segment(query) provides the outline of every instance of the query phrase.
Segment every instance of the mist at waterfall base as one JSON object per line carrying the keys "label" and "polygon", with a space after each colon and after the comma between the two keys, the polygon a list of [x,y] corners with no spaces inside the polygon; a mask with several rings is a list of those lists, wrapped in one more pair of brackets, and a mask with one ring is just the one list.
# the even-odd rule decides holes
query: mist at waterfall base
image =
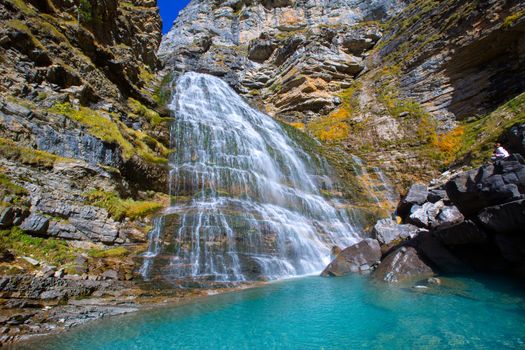
{"label": "mist at waterfall base", "polygon": [[326,196],[336,190],[331,169],[325,160],[317,155],[305,152],[280,124],[268,116],[252,108],[224,82],[218,78],[203,74],[187,73],[177,80],[177,87],[170,108],[174,114],[172,129],[172,147],[175,151],[170,161],[170,189],[173,200],[171,206],[162,217],[158,219],[150,237],[150,247],[141,271],[145,279],[159,277],[169,281],[193,280],[198,281],[238,282],[263,279],[270,280],[319,273],[330,261],[330,252],[333,246],[346,247],[360,240],[354,211],[343,199]]}
{"label": "mist at waterfall base", "polygon": [[74,349],[107,350],[133,349],[360,349],[523,349],[525,345],[525,300],[522,290],[501,280],[443,279],[443,284],[428,290],[422,290],[375,283],[365,276],[353,275],[340,278],[306,277],[268,284],[263,287],[212,296],[177,306],[169,306],[101,321],[19,347],[23,349]]}

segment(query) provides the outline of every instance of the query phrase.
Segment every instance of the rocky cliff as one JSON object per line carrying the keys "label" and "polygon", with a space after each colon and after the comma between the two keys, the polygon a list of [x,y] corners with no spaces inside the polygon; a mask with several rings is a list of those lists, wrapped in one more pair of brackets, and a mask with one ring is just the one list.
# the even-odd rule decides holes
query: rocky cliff
{"label": "rocky cliff", "polygon": [[169,34],[164,37],[159,53],[167,68],[176,74],[185,71],[194,70],[221,76],[256,105],[276,118],[289,123],[333,147],[340,147],[365,159],[371,166],[382,165],[403,191],[414,180],[429,179],[457,159],[463,145],[472,141],[470,132],[477,120],[523,91],[523,51],[524,9],[521,1],[360,1],[355,0],[337,1],[240,1],[193,1],[180,15]]}
{"label": "rocky cliff", "polygon": [[[117,298],[125,291],[133,294],[134,285],[129,283],[137,269],[135,256],[146,249],[147,233],[152,228],[150,216],[169,201],[167,193],[167,158],[169,154],[169,115],[161,108],[162,97],[159,93],[160,77],[156,74],[161,64],[155,54],[161,39],[161,24],[156,2],[151,0],[117,1],[6,0],[0,3],[0,271],[2,343],[25,333],[45,332],[108,314],[126,312],[129,308],[104,307],[66,304],[71,298],[112,295]],[[41,308],[65,303],[65,308],[55,311]],[[81,308],[87,317],[78,317]]]}

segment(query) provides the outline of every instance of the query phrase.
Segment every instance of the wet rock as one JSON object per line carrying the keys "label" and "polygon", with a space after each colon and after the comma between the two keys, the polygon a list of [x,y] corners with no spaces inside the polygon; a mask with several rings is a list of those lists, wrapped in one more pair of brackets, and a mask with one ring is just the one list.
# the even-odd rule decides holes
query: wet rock
{"label": "wet rock", "polygon": [[435,236],[444,244],[448,246],[464,245],[471,244],[482,244],[487,242],[487,236],[486,232],[479,228],[474,222],[470,220],[466,220],[458,224],[446,227],[440,228],[433,232],[434,236]]}
{"label": "wet rock", "polygon": [[400,202],[397,211],[399,215],[403,217],[409,214],[411,210],[414,205],[422,205],[426,202],[428,195],[428,189],[426,185],[419,183],[415,183],[417,184],[412,185],[407,194]]}
{"label": "wet rock", "polygon": [[492,232],[506,234],[516,233],[522,235],[525,227],[525,200],[520,200],[483,209],[478,218],[483,228]]}
{"label": "wet rock", "polygon": [[386,256],[376,270],[373,272],[372,276],[377,279],[392,283],[398,283],[428,277],[434,275],[434,271],[427,265],[419,255],[415,248],[411,247],[402,247],[390,253],[387,257]]}
{"label": "wet rock", "polygon": [[391,219],[387,218],[378,221],[374,227],[372,233],[373,237],[379,241],[381,245],[388,245],[393,242],[397,242],[411,238],[415,237],[420,231],[420,228],[410,224],[397,224],[397,222]]}
{"label": "wet rock", "polygon": [[40,236],[45,235],[49,226],[49,219],[41,215],[37,214],[32,214],[24,220],[20,228],[30,234]]}
{"label": "wet rock", "polygon": [[378,261],[381,259],[381,250],[378,241],[373,239],[366,239],[358,243],[343,250],[325,269],[320,276],[342,276],[351,272],[356,272],[363,271],[364,267],[368,266],[367,270]]}

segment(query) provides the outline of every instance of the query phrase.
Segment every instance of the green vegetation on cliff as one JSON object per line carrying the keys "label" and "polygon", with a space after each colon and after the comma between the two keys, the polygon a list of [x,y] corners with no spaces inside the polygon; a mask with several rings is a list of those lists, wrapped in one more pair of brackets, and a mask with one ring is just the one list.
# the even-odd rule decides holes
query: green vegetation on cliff
{"label": "green vegetation on cliff", "polygon": [[115,220],[119,221],[126,218],[133,220],[145,217],[154,213],[163,208],[162,203],[147,201],[137,201],[130,198],[126,199],[122,199],[116,192],[110,192],[99,190],[93,190],[83,194],[90,204],[103,208],[105,208]]}

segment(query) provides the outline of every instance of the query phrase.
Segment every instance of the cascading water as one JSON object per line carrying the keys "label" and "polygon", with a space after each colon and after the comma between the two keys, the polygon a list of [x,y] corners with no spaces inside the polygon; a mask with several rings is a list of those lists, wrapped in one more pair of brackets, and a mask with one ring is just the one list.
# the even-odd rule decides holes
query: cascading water
{"label": "cascading water", "polygon": [[173,204],[156,223],[156,228],[150,233],[150,248],[142,268],[143,276],[147,279],[157,274],[169,280],[193,279],[230,282],[260,279],[273,279],[309,274],[322,270],[330,259],[332,246],[346,247],[358,241],[359,236],[347,213],[345,203],[337,203],[324,197],[323,193],[333,190],[329,169],[323,159],[307,154],[290,138],[281,125],[270,117],[253,109],[224,82],[218,78],[202,74],[187,73],[177,80],[176,92],[170,106],[175,118],[172,128],[172,145],[175,151],[171,159],[170,184]]}

